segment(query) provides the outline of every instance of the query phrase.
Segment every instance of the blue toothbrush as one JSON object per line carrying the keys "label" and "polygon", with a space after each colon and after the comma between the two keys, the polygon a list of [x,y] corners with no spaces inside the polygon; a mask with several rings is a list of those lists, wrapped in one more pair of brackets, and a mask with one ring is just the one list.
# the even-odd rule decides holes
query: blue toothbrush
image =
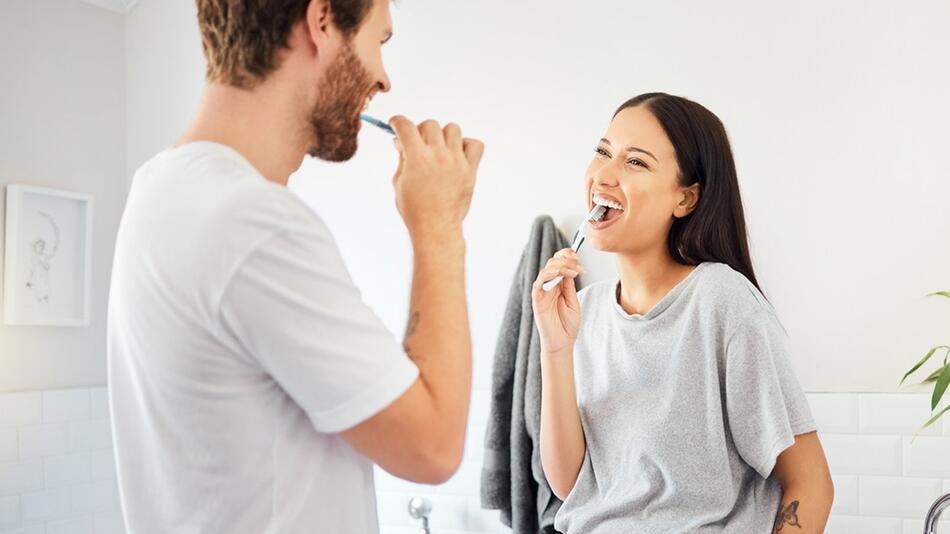
{"label": "blue toothbrush", "polygon": [[379,128],[388,133],[395,136],[395,132],[389,124],[380,120],[363,113],[360,114],[360,119]]}

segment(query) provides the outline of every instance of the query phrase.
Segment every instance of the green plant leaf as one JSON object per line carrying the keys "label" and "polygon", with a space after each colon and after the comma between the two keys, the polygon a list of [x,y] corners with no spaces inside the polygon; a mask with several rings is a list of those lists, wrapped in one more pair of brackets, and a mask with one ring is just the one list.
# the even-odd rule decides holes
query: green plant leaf
{"label": "green plant leaf", "polygon": [[933,296],[943,296],[949,298],[950,298],[950,291],[937,291],[939,292],[932,293],[927,295],[928,297]]}
{"label": "green plant leaf", "polygon": [[923,364],[927,362],[934,353],[941,348],[946,348],[950,351],[950,346],[936,346],[928,351],[926,355],[915,365],[906,373],[900,382],[899,386],[902,385],[909,375],[910,375],[920,368]]}
{"label": "green plant leaf", "polygon": [[918,430],[918,432],[928,427],[938,420],[943,414],[950,410],[950,405],[948,405],[935,415],[926,423]]}
{"label": "green plant leaf", "polygon": [[946,366],[939,368],[929,375],[925,380],[920,383],[920,385],[924,385],[936,381]]}
{"label": "green plant leaf", "polygon": [[936,408],[940,400],[950,383],[950,367],[945,366],[936,382],[932,398],[932,410]]}

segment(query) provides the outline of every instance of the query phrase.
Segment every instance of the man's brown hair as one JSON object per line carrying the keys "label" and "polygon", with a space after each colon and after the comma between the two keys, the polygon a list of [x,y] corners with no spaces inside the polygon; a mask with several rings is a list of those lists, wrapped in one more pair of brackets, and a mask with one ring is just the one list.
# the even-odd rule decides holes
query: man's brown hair
{"label": "man's brown hair", "polygon": [[[304,17],[311,0],[196,0],[203,52],[207,61],[206,81],[223,83],[245,89],[252,88],[278,66],[277,51],[287,46],[291,28]],[[355,34],[369,10],[373,0],[327,0],[335,26],[349,39]]]}

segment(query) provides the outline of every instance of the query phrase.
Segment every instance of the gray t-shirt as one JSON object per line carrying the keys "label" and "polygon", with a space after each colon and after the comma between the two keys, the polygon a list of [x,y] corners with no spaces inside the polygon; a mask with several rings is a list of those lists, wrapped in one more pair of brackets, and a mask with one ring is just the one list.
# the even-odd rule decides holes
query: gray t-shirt
{"label": "gray t-shirt", "polygon": [[646,314],[626,314],[617,302],[617,280],[594,284],[581,291],[582,321],[574,355],[577,398],[587,449],[577,482],[556,515],[555,527],[564,534],[729,532],[746,534],[771,533],[783,490],[771,472],[780,453],[794,443],[794,436],[816,430],[809,406],[791,367],[787,335],[770,304],[745,277],[724,263],[702,262]]}

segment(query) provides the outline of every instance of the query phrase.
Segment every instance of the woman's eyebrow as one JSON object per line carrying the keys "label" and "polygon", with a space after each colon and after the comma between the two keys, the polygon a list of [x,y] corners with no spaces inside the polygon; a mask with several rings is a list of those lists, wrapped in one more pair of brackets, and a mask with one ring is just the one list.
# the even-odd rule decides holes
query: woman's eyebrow
{"label": "woman's eyebrow", "polygon": [[[658,159],[650,152],[644,149],[632,146],[625,147],[625,152],[639,152],[648,155],[658,163]],[[609,140],[605,138],[601,138],[600,141],[605,144],[609,147],[611,144]]]}

